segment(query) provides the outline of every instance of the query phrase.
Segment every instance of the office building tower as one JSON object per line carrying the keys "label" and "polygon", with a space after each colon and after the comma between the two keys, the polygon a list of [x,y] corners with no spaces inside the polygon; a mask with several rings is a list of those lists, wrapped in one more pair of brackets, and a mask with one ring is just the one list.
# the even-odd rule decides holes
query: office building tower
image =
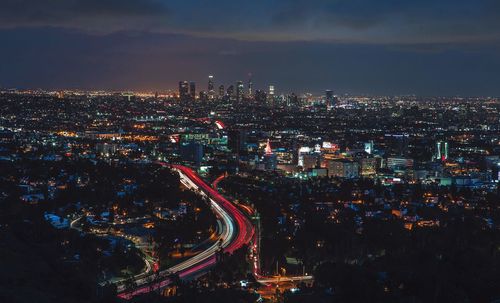
{"label": "office building tower", "polygon": [[188,81],[180,81],[179,84],[179,97],[181,100],[185,100],[189,98],[189,85]]}
{"label": "office building tower", "polygon": [[435,159],[440,160],[444,162],[444,161],[448,160],[448,142],[443,141],[440,141],[436,142],[436,148]]}
{"label": "office building tower", "polygon": [[220,98],[224,97],[225,94],[224,85],[220,85],[219,88],[219,96]]}
{"label": "office building tower", "polygon": [[227,94],[231,99],[234,95],[234,87],[235,86],[231,85],[227,88]]}
{"label": "office building tower", "polygon": [[302,165],[301,165],[303,170],[305,171],[308,170],[318,167],[318,165],[319,155],[315,153],[310,153],[306,154],[303,154],[301,160]]}
{"label": "office building tower", "polygon": [[202,144],[195,142],[189,142],[185,143],[180,144],[180,152],[181,158],[185,161],[193,162],[196,165],[200,165],[203,159],[203,155],[204,153]]}
{"label": "office building tower", "polygon": [[255,93],[255,100],[260,103],[264,103],[266,101],[267,97],[267,95],[265,91],[261,90],[256,90]]}
{"label": "office building tower", "polygon": [[364,145],[364,150],[366,153],[371,155],[373,152],[374,148],[374,144],[373,140],[368,141],[370,142],[365,142]]}
{"label": "office building tower", "polygon": [[275,92],[275,88],[274,85],[270,85],[269,88],[269,96],[272,96],[270,97],[274,96]]}
{"label": "office building tower", "polygon": [[206,94],[208,99],[213,100],[216,96],[216,94],[214,84],[214,77],[211,75],[209,75],[208,84],[208,90]]}
{"label": "office building tower", "polygon": [[310,147],[300,147],[298,150],[297,156],[298,162],[298,166],[304,167],[304,156],[311,153],[312,151]]}
{"label": "office building tower", "polygon": [[195,100],[196,96],[196,87],[195,82],[190,82],[189,90],[190,96],[192,100]]}
{"label": "office building tower", "polygon": [[200,91],[199,96],[199,100],[202,101],[208,101],[209,97],[207,92],[205,91]]}
{"label": "office building tower", "polygon": [[268,93],[267,98],[267,102],[270,104],[274,104],[275,98],[275,88],[272,84],[271,86],[270,84]]}
{"label": "office building tower", "polygon": [[213,75],[209,75],[208,78],[208,91],[209,95],[210,93],[214,93],[214,77]]}
{"label": "office building tower", "polygon": [[355,161],[346,159],[336,159],[334,160],[329,160],[327,164],[328,171],[328,175],[331,176],[343,178],[359,178],[359,163]]}
{"label": "office building tower", "polygon": [[234,153],[238,154],[242,151],[245,151],[246,149],[247,140],[248,136],[247,132],[244,130],[229,130],[228,133],[228,146],[230,150]]}
{"label": "office building tower", "polygon": [[299,105],[299,101],[298,97],[295,93],[291,93],[293,94],[287,96],[286,99],[286,104],[288,107],[293,106],[297,106]]}
{"label": "office building tower", "polygon": [[328,106],[332,106],[333,105],[333,101],[334,95],[332,90],[326,90],[325,93],[325,99],[326,103]]}
{"label": "office building tower", "polygon": [[276,170],[277,166],[277,157],[275,153],[273,152],[270,144],[270,140],[268,139],[265,150],[265,153],[263,159],[264,165],[266,170]]}
{"label": "office building tower", "polygon": [[375,158],[362,158],[357,162],[359,162],[360,170],[361,175],[366,176],[370,176],[375,174],[376,173],[377,165],[377,159]]}
{"label": "office building tower", "polygon": [[242,81],[238,81],[237,83],[236,94],[236,99],[237,101],[241,101],[243,99],[244,85]]}
{"label": "office building tower", "polygon": [[249,97],[253,96],[253,84],[251,76],[253,75],[249,74],[249,78],[250,76],[248,83],[248,95]]}

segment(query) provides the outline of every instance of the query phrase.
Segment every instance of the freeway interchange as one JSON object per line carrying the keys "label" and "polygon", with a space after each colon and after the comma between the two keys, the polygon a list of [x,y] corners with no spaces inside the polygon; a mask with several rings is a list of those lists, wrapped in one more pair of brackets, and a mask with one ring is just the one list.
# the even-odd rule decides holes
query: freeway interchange
{"label": "freeway interchange", "polygon": [[145,277],[141,275],[135,277],[134,281],[137,286],[135,290],[127,290],[124,283],[117,285],[118,297],[125,299],[131,299],[132,297],[165,287],[171,283],[170,274],[176,274],[182,279],[186,279],[195,278],[207,272],[216,263],[216,254],[221,248],[225,252],[231,253],[240,248],[251,241],[255,231],[251,222],[237,207],[208,185],[191,169],[185,166],[172,164],[159,163],[160,165],[169,167],[179,173],[181,183],[188,188],[199,193],[203,196],[207,197],[213,211],[222,223],[222,228],[219,235],[218,241],[205,250],[194,256],[186,260],[159,273],[160,280],[152,283],[151,276]]}

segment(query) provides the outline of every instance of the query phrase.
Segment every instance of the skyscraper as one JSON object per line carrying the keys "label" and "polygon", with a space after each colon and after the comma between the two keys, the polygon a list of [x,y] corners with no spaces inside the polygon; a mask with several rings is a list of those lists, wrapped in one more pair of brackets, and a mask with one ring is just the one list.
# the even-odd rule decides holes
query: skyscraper
{"label": "skyscraper", "polygon": [[213,75],[209,75],[208,78],[208,90],[209,94],[212,93],[214,93],[214,80],[213,82],[214,77]]}
{"label": "skyscraper", "polygon": [[244,85],[242,81],[238,81],[237,84],[236,93],[236,97],[237,101],[241,101],[243,99]]}
{"label": "skyscraper", "polygon": [[199,166],[203,159],[203,155],[204,153],[202,144],[197,142],[185,142],[180,145],[179,151],[181,156],[184,161],[188,161],[196,163],[194,164]]}
{"label": "skyscraper", "polygon": [[219,88],[219,96],[220,98],[224,97],[225,94],[224,85],[220,85]]}
{"label": "skyscraper", "polygon": [[436,144],[436,150],[435,157],[437,160],[446,161],[448,158],[448,142],[442,141],[437,141]]}
{"label": "skyscraper", "polygon": [[208,101],[209,97],[207,92],[205,91],[200,91],[199,94],[199,99],[200,101],[204,101],[204,102]]}
{"label": "skyscraper", "polygon": [[250,72],[249,76],[248,87],[248,96],[251,97],[253,96],[253,88],[252,75]]}
{"label": "skyscraper", "polygon": [[269,88],[269,96],[272,97],[273,97],[275,93],[275,89],[274,85],[270,85]]}
{"label": "skyscraper", "polygon": [[275,98],[275,89],[274,85],[270,85],[269,88],[269,89],[267,97],[267,102],[270,104],[274,104]]}
{"label": "skyscraper", "polygon": [[181,100],[185,100],[189,98],[189,85],[188,81],[180,81],[179,84],[179,97]]}
{"label": "skyscraper", "polygon": [[267,96],[266,92],[262,90],[256,90],[255,93],[255,100],[258,102],[262,103],[266,102]]}
{"label": "skyscraper", "polygon": [[291,106],[297,106],[299,103],[298,97],[295,93],[289,94],[291,95],[286,96],[286,105],[290,107]]}
{"label": "skyscraper", "polygon": [[325,99],[326,103],[328,106],[332,106],[333,105],[333,101],[334,97],[333,92],[332,90],[326,90],[325,93]]}
{"label": "skyscraper", "polygon": [[373,140],[368,141],[370,142],[365,142],[364,145],[364,150],[366,153],[371,155],[373,152],[374,148],[374,144]]}
{"label": "skyscraper", "polygon": [[228,98],[232,98],[234,95],[234,87],[235,86],[231,85],[227,88],[227,95],[230,97]]}
{"label": "skyscraper", "polygon": [[277,157],[275,153],[273,153],[270,143],[270,140],[268,139],[265,150],[265,153],[263,157],[265,168],[267,170],[276,170],[277,166]]}
{"label": "skyscraper", "polygon": [[195,82],[190,82],[190,90],[189,92],[192,100],[195,100],[196,94],[196,87]]}
{"label": "skyscraper", "polygon": [[247,142],[247,132],[244,130],[240,130],[242,129],[234,130],[234,129],[228,131],[228,146],[231,150],[234,153],[239,155],[240,151],[245,150]]}

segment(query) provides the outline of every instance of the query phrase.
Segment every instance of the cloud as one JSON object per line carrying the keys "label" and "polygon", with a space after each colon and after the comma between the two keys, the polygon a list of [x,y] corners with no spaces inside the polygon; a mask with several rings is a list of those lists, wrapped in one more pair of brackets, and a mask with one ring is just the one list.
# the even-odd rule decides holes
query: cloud
{"label": "cloud", "polygon": [[218,53],[218,55],[223,56],[234,56],[238,55],[238,52],[234,50],[220,50]]}
{"label": "cloud", "polygon": [[498,40],[500,36],[500,2],[493,0],[420,0],[416,1],[398,0],[379,0],[375,1],[361,0],[339,0],[321,1],[291,0],[286,4],[280,6],[272,16],[272,23],[283,32],[292,29],[300,36],[310,37],[314,40],[326,40],[368,43],[402,43],[406,44],[421,43],[454,43]]}
{"label": "cloud", "polygon": [[224,0],[215,1],[195,0],[1,0],[0,5],[0,27],[43,26],[72,28],[85,31],[98,31],[103,32],[147,30],[153,32],[186,34],[196,36],[226,38],[255,41],[323,41],[353,43],[392,44],[439,43],[471,43],[500,40],[500,5],[498,0],[420,0],[416,1],[400,0],[263,0],[244,1]]}
{"label": "cloud", "polygon": [[2,0],[0,3],[0,27],[8,28],[17,27],[61,27],[92,31],[110,32],[111,31],[150,28],[154,26],[159,26],[161,22],[168,18],[168,10],[162,2],[155,0]]}

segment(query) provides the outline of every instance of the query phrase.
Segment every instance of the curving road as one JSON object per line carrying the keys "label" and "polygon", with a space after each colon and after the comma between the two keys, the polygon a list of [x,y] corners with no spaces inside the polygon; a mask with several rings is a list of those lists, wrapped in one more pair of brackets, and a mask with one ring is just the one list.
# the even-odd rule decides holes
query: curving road
{"label": "curving road", "polygon": [[[258,227],[253,234],[253,239],[252,254],[251,254],[253,261],[253,274],[256,279],[260,283],[265,284],[272,283],[276,283],[278,280],[282,282],[287,282],[302,281],[313,280],[313,275],[291,276],[264,276],[260,274],[259,261],[260,254],[260,250],[258,246],[259,240],[258,241],[259,233]],[[217,190],[219,182],[226,177],[225,173],[214,180],[211,187]],[[249,216],[254,215],[255,210],[243,204],[238,205],[245,210]]]}
{"label": "curving road", "polygon": [[170,165],[163,163],[158,164],[170,167],[179,173],[181,182],[189,189],[197,191],[202,195],[208,197],[213,211],[221,219],[223,227],[218,241],[207,249],[196,255],[166,270],[160,272],[160,277],[164,277],[161,281],[152,284],[150,278],[141,278],[134,281],[139,287],[132,291],[126,292],[124,285],[118,285],[118,297],[125,299],[129,299],[137,295],[149,292],[167,286],[171,282],[167,275],[176,274],[183,279],[196,277],[207,272],[216,262],[215,255],[220,248],[230,253],[240,248],[251,241],[254,233],[254,227],[245,215],[235,206],[207,184],[191,169],[185,166],[179,165]]}

